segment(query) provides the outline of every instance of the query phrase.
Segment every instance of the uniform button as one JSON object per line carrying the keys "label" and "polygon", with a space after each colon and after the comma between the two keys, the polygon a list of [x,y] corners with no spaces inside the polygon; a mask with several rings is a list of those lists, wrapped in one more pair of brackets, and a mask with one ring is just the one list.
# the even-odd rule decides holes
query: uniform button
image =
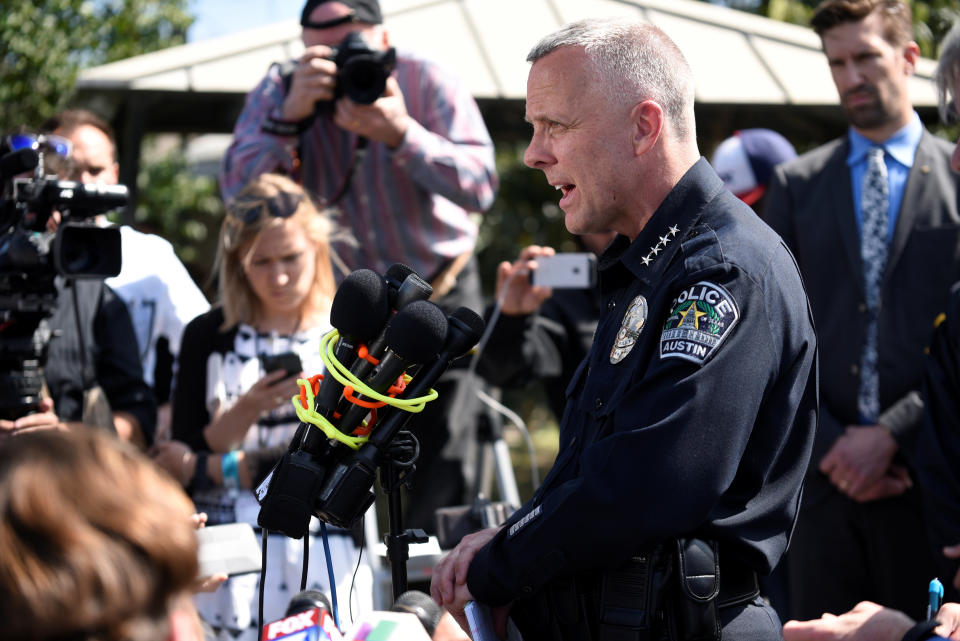
{"label": "uniform button", "polygon": [[853,375],[857,375],[859,371],[859,366],[856,364],[852,364],[850,368],[850,370]]}
{"label": "uniform button", "polygon": [[595,402],[595,409],[599,410],[602,409],[602,408],[604,404],[602,399],[596,397]]}
{"label": "uniform button", "polygon": [[861,302],[858,306],[858,311],[861,313],[866,313],[867,311],[867,306],[865,303]]}
{"label": "uniform button", "polygon": [[610,299],[607,303],[607,309],[610,310],[614,309],[616,307],[616,303],[614,299]]}

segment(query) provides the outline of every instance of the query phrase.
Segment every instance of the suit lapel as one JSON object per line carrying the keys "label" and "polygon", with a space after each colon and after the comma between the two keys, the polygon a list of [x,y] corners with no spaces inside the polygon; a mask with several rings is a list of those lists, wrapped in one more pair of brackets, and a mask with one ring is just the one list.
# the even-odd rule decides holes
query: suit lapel
{"label": "suit lapel", "polygon": [[831,213],[836,232],[840,238],[860,295],[865,299],[865,292],[859,233],[854,206],[850,170],[846,163],[846,159],[849,152],[849,144],[846,140],[840,146],[826,168],[826,176],[842,176],[841,180],[832,179],[826,183],[833,186],[831,204],[827,211]]}
{"label": "suit lapel", "polygon": [[908,176],[898,214],[893,237],[889,250],[884,275],[885,282],[893,272],[899,259],[902,255],[915,221],[920,212],[920,208],[911,204],[931,201],[924,196],[929,186],[929,178],[933,159],[930,153],[929,134],[924,130],[916,152],[914,162]]}

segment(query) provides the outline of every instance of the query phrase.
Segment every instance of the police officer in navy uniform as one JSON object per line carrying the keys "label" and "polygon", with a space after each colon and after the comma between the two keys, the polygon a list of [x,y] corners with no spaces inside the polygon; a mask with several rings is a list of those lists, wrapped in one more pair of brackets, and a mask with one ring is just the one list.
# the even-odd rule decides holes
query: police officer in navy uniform
{"label": "police officer in navy uniform", "polygon": [[689,66],[675,44],[655,26],[621,19],[577,21],[544,38],[530,53],[526,113],[534,133],[524,159],[561,191],[566,226],[574,234],[612,229],[619,234],[600,260],[600,285],[605,305],[592,348],[568,387],[557,460],[537,494],[502,526],[469,535],[435,567],[431,595],[465,624],[464,605],[473,600],[491,606],[494,624],[502,633],[508,614],[526,639],[720,639],[780,639],[780,624],[775,612],[758,597],[756,574],[770,572],[786,549],[797,512],[817,419],[816,342],[811,313],[795,261],[778,236],[728,190],[696,148],[693,81]]}

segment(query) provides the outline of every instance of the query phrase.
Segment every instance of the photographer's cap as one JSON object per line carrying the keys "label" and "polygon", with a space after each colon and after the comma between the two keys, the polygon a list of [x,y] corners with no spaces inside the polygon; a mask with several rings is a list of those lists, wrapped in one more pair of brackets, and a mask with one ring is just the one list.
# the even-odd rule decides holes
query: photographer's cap
{"label": "photographer's cap", "polygon": [[[348,23],[383,24],[382,15],[378,0],[307,0],[301,14],[300,25],[305,28],[318,29],[325,29]],[[347,15],[323,22],[311,22],[310,15],[317,7],[330,1],[334,1],[346,6],[351,10]]]}
{"label": "photographer's cap", "polygon": [[794,158],[798,155],[791,143],[779,133],[770,129],[754,128],[737,131],[732,136],[721,142],[715,151],[711,161],[712,166],[731,192],[746,203],[752,205],[763,196],[776,165]]}

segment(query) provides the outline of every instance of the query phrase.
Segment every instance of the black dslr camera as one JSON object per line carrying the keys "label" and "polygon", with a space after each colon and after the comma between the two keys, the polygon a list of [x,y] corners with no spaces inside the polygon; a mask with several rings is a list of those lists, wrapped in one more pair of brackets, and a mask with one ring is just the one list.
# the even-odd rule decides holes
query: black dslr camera
{"label": "black dslr camera", "polygon": [[396,66],[396,56],[395,49],[391,47],[386,51],[377,51],[369,48],[358,32],[350,32],[333,53],[331,58],[338,67],[334,101],[345,95],[355,102],[361,104],[370,104],[377,100],[384,92],[387,79]]}
{"label": "black dslr camera", "polygon": [[[55,278],[60,275],[71,278],[102,278],[118,275],[121,264],[120,233],[118,228],[102,228],[84,220],[128,203],[128,191],[125,186],[90,184],[61,180],[54,175],[45,175],[42,147],[18,149],[0,156],[0,319],[0,418],[12,420],[31,413],[39,403],[46,350],[51,333],[46,321],[56,308],[58,295]],[[61,212],[61,221],[55,233],[46,228],[54,210]],[[35,167],[32,177],[19,176]]]}
{"label": "black dslr camera", "polygon": [[[332,52],[328,59],[334,61],[337,66],[336,82],[333,101],[318,101],[314,115],[325,113],[332,113],[334,102],[345,95],[358,104],[370,104],[377,100],[384,92],[387,79],[396,66],[396,52],[392,47],[385,51],[379,51],[370,49],[359,33],[350,32],[338,46],[332,48]],[[288,61],[279,67],[286,91],[289,92],[292,77],[297,65],[297,61]]]}

